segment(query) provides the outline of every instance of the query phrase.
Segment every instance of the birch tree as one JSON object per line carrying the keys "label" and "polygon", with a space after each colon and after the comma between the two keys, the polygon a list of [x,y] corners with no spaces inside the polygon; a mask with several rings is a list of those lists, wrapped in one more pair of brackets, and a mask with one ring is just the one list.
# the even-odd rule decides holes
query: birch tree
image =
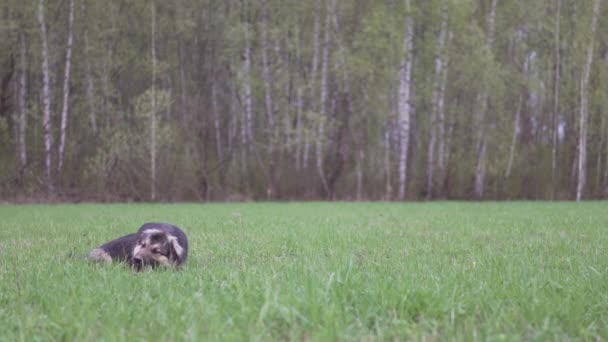
{"label": "birch tree", "polygon": [[296,90],[296,101],[295,105],[296,109],[295,152],[295,167],[296,171],[300,171],[301,167],[302,142],[303,120],[302,114],[303,110],[303,82],[300,76],[301,61],[300,44],[299,31],[296,29],[296,74],[294,77],[294,86]]}
{"label": "birch tree", "polygon": [[[605,153],[604,159],[605,159],[604,173],[603,178],[604,195],[608,196],[608,141],[606,144],[605,152],[600,151],[600,153]],[[608,69],[608,49],[607,49],[604,55],[604,64]],[[603,118],[606,119],[606,126],[604,130],[604,135],[605,133],[608,137],[608,119]],[[608,41],[606,41],[604,46],[608,47]]]}
{"label": "birch tree", "polygon": [[216,151],[218,162],[222,163],[224,158],[223,154],[222,145],[222,139],[220,125],[220,117],[218,105],[217,94],[217,82],[215,78],[212,80],[211,91],[211,100],[213,115],[215,135]]}
{"label": "birch tree", "polygon": [[440,108],[441,97],[444,96],[442,89],[443,83],[444,51],[447,32],[447,1],[444,1],[441,9],[441,26],[438,38],[437,49],[435,60],[435,70],[433,81],[433,87],[430,132],[429,143],[427,149],[427,171],[426,198],[430,200],[433,196],[435,161],[435,149],[437,138],[438,124],[438,120]]}
{"label": "birch tree", "polygon": [[44,13],[44,0],[39,0],[38,13],[38,21],[40,25],[41,31],[42,51],[41,49],[42,59],[43,88],[42,91],[43,113],[43,135],[44,143],[45,165],[45,179],[47,187],[47,194],[52,195],[54,191],[52,179],[52,166],[51,162],[52,146],[51,115],[50,73],[49,66],[49,57],[47,36],[47,32]]}
{"label": "birch tree", "polygon": [[18,166],[17,175],[18,182],[20,186],[23,186],[24,178],[24,173],[27,163],[26,131],[27,123],[26,103],[27,89],[27,75],[28,71],[27,67],[26,38],[24,31],[20,31],[19,34],[20,56],[20,68],[18,86],[18,109],[19,121],[17,149]]}
{"label": "birch tree", "polygon": [[[309,112],[316,112],[316,82],[318,70],[319,52],[320,21],[321,8],[320,0],[316,0],[313,29],[313,53],[311,65],[311,74],[309,84],[310,97],[309,102]],[[303,169],[307,169],[308,165],[310,146],[310,134],[307,129],[304,138],[303,165]]]}
{"label": "birch tree", "polygon": [[263,77],[265,96],[265,104],[268,123],[268,150],[269,160],[268,164],[269,184],[268,188],[269,198],[272,198],[276,191],[276,162],[275,158],[277,138],[276,137],[276,130],[273,110],[272,93],[273,90],[271,86],[273,80],[270,73],[270,69],[268,57],[269,44],[267,34],[267,11],[266,4],[264,1],[261,25],[262,53]]}
{"label": "birch tree", "polygon": [[156,49],[156,9],[154,1],[149,3],[151,4],[151,47],[152,71],[152,82],[151,89],[152,87],[151,102],[151,120],[150,125],[151,129],[150,140],[150,170],[151,180],[150,197],[152,201],[156,200],[157,182],[157,172],[156,159],[157,155],[156,146],[157,141],[156,133],[157,129],[156,106],[156,82],[157,72]]}
{"label": "birch tree", "polygon": [[597,26],[597,22],[600,10],[600,0],[595,0],[593,10],[591,22],[589,47],[588,45],[586,59],[581,77],[580,86],[580,101],[579,132],[578,155],[578,175],[576,197],[576,201],[581,201],[586,180],[587,144],[588,98],[588,94],[589,80],[594,51],[595,35]]}
{"label": "birch tree", "polygon": [[329,60],[330,38],[330,31],[333,6],[333,0],[327,0],[326,20],[325,22],[324,43],[322,57],[322,61],[320,99],[319,114],[320,118],[318,126],[318,132],[316,148],[316,164],[318,173],[322,184],[326,194],[329,196],[330,191],[323,167],[323,140],[325,137],[325,121],[327,117],[326,109],[328,97],[328,72]]}
{"label": "birch tree", "polygon": [[250,75],[251,63],[251,53],[249,39],[249,27],[246,25],[244,32],[244,44],[242,72],[242,88],[244,107],[241,126],[242,126],[241,139],[241,176],[242,180],[241,183],[246,187],[247,165],[247,151],[251,151],[253,142],[252,114],[253,110],[252,105],[252,96]]}
{"label": "birch tree", "polygon": [[520,133],[521,127],[520,129],[521,121],[521,112],[523,100],[523,96],[520,95],[517,108],[515,114],[515,118],[514,118],[512,138],[509,151],[509,156],[505,173],[504,178],[507,179],[509,178],[511,173],[515,152],[518,137]]}
{"label": "birch tree", "polygon": [[561,1],[562,0],[556,0],[555,29],[555,53],[554,78],[553,101],[552,126],[552,137],[551,160],[551,188],[552,198],[554,198],[555,194],[557,162],[558,136],[559,102],[560,104],[560,86],[561,54],[560,50],[561,48],[560,43],[561,39],[560,34]]}
{"label": "birch tree", "polygon": [[447,143],[446,130],[447,123],[445,107],[445,101],[447,86],[449,62],[449,46],[453,36],[452,32],[448,30],[447,37],[447,46],[444,54],[442,71],[438,101],[438,137],[437,158],[438,174],[440,178],[439,180],[439,184],[443,184],[445,173],[447,155],[446,146],[450,147]]}
{"label": "birch tree", "polygon": [[[343,92],[346,100],[346,117],[343,121],[341,125],[348,126],[350,120],[350,116],[353,115],[350,81],[347,58],[347,53],[345,49],[337,13],[333,6],[336,5],[332,3],[332,25],[336,43],[338,47],[338,51],[339,57],[336,61],[337,66],[336,69],[340,69],[342,73]],[[363,197],[363,177],[364,175],[363,166],[365,158],[365,152],[364,129],[361,129],[361,132],[358,131],[353,133],[355,142],[356,183],[356,198],[359,202]],[[332,194],[335,194],[334,186],[330,186]],[[336,148],[340,149],[340,145]]]}
{"label": "birch tree", "polygon": [[[484,184],[486,168],[487,133],[486,120],[486,114],[489,100],[487,90],[485,88],[480,97],[480,105],[477,116],[479,125],[476,152],[476,164],[474,184],[474,193],[477,198],[482,198],[484,193]],[[489,11],[487,22],[486,44],[488,51],[492,51],[494,40],[495,21],[497,2],[499,0],[492,0],[490,12]]]}
{"label": "birch tree", "polygon": [[62,169],[63,165],[67,126],[69,106],[70,75],[73,33],[72,34],[74,11],[74,0],[70,0],[69,7],[68,32],[65,65],[64,71],[63,94],[63,104],[61,117],[60,136],[60,140],[58,150],[58,163],[57,167],[58,175],[61,176]]}
{"label": "birch tree", "polygon": [[411,85],[412,54],[413,42],[413,21],[411,15],[410,0],[406,0],[406,7],[405,28],[403,46],[403,53],[400,65],[399,76],[399,87],[398,104],[399,112],[398,123],[400,147],[399,158],[399,169],[398,200],[405,200],[406,186],[407,162],[409,144],[410,126],[410,113],[411,109],[410,100],[411,93],[410,89]]}

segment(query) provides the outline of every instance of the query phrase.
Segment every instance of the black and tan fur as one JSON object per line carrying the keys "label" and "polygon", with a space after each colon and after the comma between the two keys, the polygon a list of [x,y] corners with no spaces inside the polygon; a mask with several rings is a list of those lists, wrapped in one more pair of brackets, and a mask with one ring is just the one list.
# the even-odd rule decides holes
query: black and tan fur
{"label": "black and tan fur", "polygon": [[168,267],[178,267],[186,261],[188,249],[188,245],[186,236],[182,230],[172,225],[164,223],[145,223],[136,233],[130,234],[108,242],[93,250],[89,253],[88,258],[90,260],[109,263],[114,262],[125,262],[138,272],[149,267],[163,266]]}

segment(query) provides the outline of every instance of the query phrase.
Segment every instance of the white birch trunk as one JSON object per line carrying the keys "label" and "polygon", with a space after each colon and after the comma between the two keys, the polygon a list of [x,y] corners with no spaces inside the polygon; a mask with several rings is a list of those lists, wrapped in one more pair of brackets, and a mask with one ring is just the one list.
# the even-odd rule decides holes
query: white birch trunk
{"label": "white birch trunk", "polygon": [[514,159],[515,149],[520,131],[521,111],[522,106],[523,102],[523,98],[520,94],[518,105],[515,116],[513,127],[512,141],[511,142],[509,155],[507,167],[505,173],[505,179],[509,178],[511,173],[513,161]]}
{"label": "white birch trunk", "polygon": [[301,167],[302,129],[303,94],[300,74],[301,63],[299,31],[296,27],[295,37],[296,41],[295,71],[295,75],[293,81],[296,92],[295,107],[296,122],[295,133],[295,148],[294,152],[295,166],[296,171],[300,171]]}
{"label": "white birch trunk", "polygon": [[[281,94],[280,89],[277,92],[278,100],[274,102],[274,112],[277,117],[277,121],[283,120],[283,124],[284,130],[281,135],[281,129],[277,129],[277,138],[281,137],[285,139],[283,144],[279,138],[277,141],[277,152],[280,153],[278,164],[280,164],[282,159],[281,146],[284,146],[284,149],[287,154],[291,153],[292,146],[291,127],[291,115],[292,111],[295,107],[295,104],[291,97],[292,91],[292,83],[290,71],[289,59],[287,51],[283,54],[281,48],[281,38],[275,38],[276,69],[274,78],[278,84],[283,83],[283,89],[284,93]],[[277,113],[280,113],[283,112],[283,116],[279,117]],[[284,110],[281,110],[282,103],[284,106]],[[280,166],[277,171],[278,172],[282,171],[281,170]]]}
{"label": "white birch trunk", "polygon": [[[84,38],[85,54],[85,68],[87,87],[86,94],[87,92],[87,99],[89,110],[90,123],[93,133],[97,133],[98,128],[97,127],[96,110],[94,98],[94,86],[89,52],[90,50],[87,30],[85,24]],[[85,2],[83,0],[83,7]]]}
{"label": "white birch trunk", "polygon": [[250,75],[251,65],[251,53],[250,49],[248,27],[245,31],[245,46],[243,68],[243,86],[245,109],[245,116],[246,138],[243,148],[247,148],[250,150],[252,147],[253,140],[252,113],[252,95]]}
{"label": "white birch trunk", "polygon": [[400,81],[399,84],[398,107],[399,111],[398,124],[400,145],[399,160],[399,173],[398,196],[398,200],[404,200],[406,191],[407,158],[409,145],[410,123],[410,113],[411,109],[410,100],[410,87],[412,62],[413,28],[413,24],[410,12],[410,1],[406,0],[406,11],[404,41],[403,45],[404,49],[400,67],[399,76]]}
{"label": "white birch trunk", "polygon": [[[309,112],[316,112],[315,98],[316,82],[318,70],[319,50],[320,22],[320,17],[321,9],[319,0],[315,3],[317,4],[314,17],[313,32],[313,52],[311,70],[311,75],[309,87],[310,96]],[[305,130],[303,158],[303,169],[307,169],[308,165],[310,146],[310,129]]]}
{"label": "white birch trunk", "polygon": [[356,200],[358,201],[362,201],[363,199],[363,180],[364,174],[363,167],[365,156],[365,150],[361,147],[357,153],[356,162],[356,176],[357,180],[356,193]]}
{"label": "white birch trunk", "polygon": [[[608,142],[607,142],[605,150],[606,155],[605,156],[605,163],[603,179],[604,191],[604,195],[608,197]],[[608,65],[608,52],[606,52],[604,56],[604,62],[607,67]],[[604,135],[608,134],[608,121],[607,119],[607,124],[605,127],[604,131]],[[607,47],[608,45],[608,40],[606,43]],[[600,153],[602,153],[601,150]]]}
{"label": "white birch trunk", "polygon": [[[107,113],[111,110],[110,107],[110,99],[111,95],[110,86],[110,78],[111,66],[113,55],[112,46],[108,43],[106,47],[107,52],[105,55],[104,61],[102,67],[101,86],[103,95],[102,98],[102,105],[103,111],[101,112]],[[104,115],[105,122],[106,128],[112,116],[109,115]]]}
{"label": "white birch trunk", "polygon": [[552,198],[556,197],[555,196],[557,161],[558,137],[559,100],[560,94],[560,75],[561,65],[560,42],[560,29],[561,7],[561,0],[557,0],[555,39],[555,67],[553,109],[552,127],[553,125],[552,139]]}
{"label": "white birch trunk", "polygon": [[588,48],[586,61],[581,79],[581,85],[580,96],[581,102],[580,109],[579,132],[578,157],[578,178],[576,196],[576,200],[580,202],[582,198],[584,188],[586,180],[586,167],[587,155],[586,157],[587,131],[588,103],[588,89],[590,73],[593,60],[594,45],[595,39],[594,40],[600,8],[600,0],[595,0],[593,10],[590,33],[591,39]]}
{"label": "white birch trunk", "polygon": [[[482,199],[484,192],[485,166],[486,161],[487,139],[485,118],[488,106],[488,94],[484,89],[481,96],[481,102],[478,117],[479,131],[477,149],[477,160],[475,173],[474,188],[475,196]],[[497,1],[499,0],[492,0],[490,12],[488,16],[488,29],[486,39],[486,43],[489,50],[491,50],[493,46],[495,29],[495,20]]]}
{"label": "white birch trunk", "polygon": [[152,67],[152,85],[151,108],[151,123],[150,146],[150,161],[151,183],[151,199],[152,201],[156,200],[157,175],[156,160],[156,131],[157,127],[156,108],[156,74],[157,68],[156,63],[156,45],[155,41],[156,25],[156,12],[154,2],[151,2],[152,17],[151,30],[151,45]]}
{"label": "white birch trunk", "polygon": [[241,181],[244,185],[247,172],[247,159],[248,141],[247,136],[248,138],[247,129],[247,114],[246,110],[241,110],[241,119],[240,117],[241,125],[240,123],[241,129]]}
{"label": "white birch trunk", "polygon": [[20,183],[23,184],[24,171],[27,163],[26,134],[27,119],[26,112],[26,93],[27,89],[26,86],[27,66],[26,41],[25,34],[22,30],[19,35],[20,51],[20,71],[18,89],[18,106],[19,120],[17,152],[18,158],[18,178]]}
{"label": "white birch trunk", "polygon": [[601,121],[600,132],[600,140],[598,145],[598,149],[596,165],[596,171],[595,188],[598,189],[601,187],[601,181],[603,156],[602,151],[604,146],[605,136],[606,116],[603,116]]}
{"label": "white birch trunk", "polygon": [[[187,111],[186,106],[188,94],[187,95],[186,79],[185,70],[184,47],[184,43],[182,38],[180,36],[178,43],[179,59],[180,81],[180,94],[181,118],[182,122],[185,122]],[[212,87],[215,87],[215,79],[213,79],[213,83]]]}
{"label": "white birch trunk", "polygon": [[262,16],[261,25],[262,53],[262,67],[265,96],[265,102],[267,118],[270,131],[269,139],[270,143],[269,146],[272,154],[274,139],[274,117],[273,113],[271,79],[268,57],[268,49],[267,26],[266,28],[267,20],[267,11],[264,7],[264,12]]}
{"label": "white birch trunk", "polygon": [[333,7],[333,0],[327,0],[327,8],[324,38],[324,44],[322,56],[321,85],[320,107],[319,112],[320,119],[318,131],[316,150],[316,162],[317,170],[326,194],[329,195],[329,189],[323,167],[323,141],[325,134],[325,120],[327,115],[326,110],[328,95],[328,88],[327,84],[329,61],[330,35],[331,20]]}
{"label": "white birch trunk", "polygon": [[384,137],[383,141],[384,145],[384,164],[386,181],[385,188],[385,200],[391,200],[392,196],[392,189],[391,166],[391,125],[389,120],[386,120],[384,124]]}
{"label": "white birch trunk", "polygon": [[238,103],[237,91],[231,87],[230,92],[230,119],[228,124],[227,143],[227,154],[230,162],[232,158],[234,152],[235,140],[238,134],[239,112],[243,112],[238,109],[239,108]]}
{"label": "white birch trunk", "polygon": [[214,119],[214,125],[216,141],[216,151],[218,159],[218,163],[222,163],[224,158],[223,155],[221,134],[220,125],[219,110],[217,100],[216,80],[214,78],[212,82],[211,93],[212,108]]}
{"label": "white birch trunk", "polygon": [[447,11],[446,4],[444,1],[444,8],[442,8],[442,17],[441,28],[438,39],[437,51],[435,59],[435,72],[433,82],[432,104],[430,130],[429,142],[427,152],[427,188],[426,199],[432,199],[433,195],[435,160],[435,149],[437,138],[439,109],[439,105],[443,76],[444,56],[443,58],[446,37],[447,33]]}
{"label": "white birch trunk", "polygon": [[47,33],[44,15],[44,0],[39,0],[38,19],[41,29],[42,51],[43,93],[42,97],[43,105],[43,128],[45,159],[45,178],[47,185],[47,191],[50,196],[54,193],[51,170],[52,168],[51,162],[52,144],[51,117],[51,106],[50,83],[49,58],[47,37]]}
{"label": "white birch trunk", "polygon": [[296,102],[296,135],[295,140],[296,138],[295,149],[295,167],[298,172],[301,168],[301,154],[302,124],[303,96],[303,92],[302,87],[298,85],[297,87]]}
{"label": "white birch trunk", "polygon": [[[348,115],[353,115],[354,112],[352,106],[352,102],[350,90],[350,80],[347,61],[347,55],[340,34],[341,32],[337,14],[333,8],[334,4],[332,2],[332,22],[335,33],[335,37],[340,57],[339,66],[342,71],[343,85],[343,90],[347,100]],[[365,143],[362,138],[358,135],[356,145],[357,150],[356,153],[356,171],[357,187],[356,198],[358,201],[362,200],[363,194],[364,163],[365,159]]]}
{"label": "white birch trunk", "polygon": [[452,32],[448,32],[448,48],[446,48],[444,55],[440,91],[438,102],[438,136],[437,159],[437,164],[440,177],[441,177],[440,182],[443,182],[446,160],[445,145],[446,147],[446,136],[445,129],[446,125],[445,104],[445,95],[447,87],[447,83],[449,62],[449,46],[453,36]]}
{"label": "white birch trunk", "polygon": [[60,128],[60,139],[58,151],[58,163],[57,168],[59,178],[62,171],[64,156],[68,116],[69,112],[69,85],[70,79],[71,59],[73,36],[73,29],[74,0],[70,0],[69,9],[68,33],[67,44],[64,74],[63,93],[63,103]]}
{"label": "white birch trunk", "polygon": [[271,85],[273,81],[271,76],[268,55],[269,44],[267,34],[267,10],[264,6],[261,23],[262,55],[262,75],[264,84],[266,112],[268,123],[268,152],[269,158],[268,165],[269,183],[267,189],[267,196],[270,200],[276,193],[275,185],[276,167],[275,152],[277,139],[276,137],[277,133],[275,125],[273,104],[272,97],[272,87]]}

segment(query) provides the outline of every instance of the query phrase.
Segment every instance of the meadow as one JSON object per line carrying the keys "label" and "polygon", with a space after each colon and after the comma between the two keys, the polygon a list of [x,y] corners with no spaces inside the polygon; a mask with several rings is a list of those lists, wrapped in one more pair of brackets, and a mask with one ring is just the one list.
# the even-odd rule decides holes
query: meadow
{"label": "meadow", "polygon": [[[608,202],[567,203],[528,202],[490,203],[435,202],[431,203],[310,203],[47,205],[0,206],[0,341],[69,340],[85,341],[254,340],[426,340],[608,340]],[[170,222],[182,228],[188,235],[190,247],[188,261],[181,271],[156,270],[137,274],[122,265],[89,264],[82,258],[89,250],[105,242],[136,230],[142,223],[155,221]]]}

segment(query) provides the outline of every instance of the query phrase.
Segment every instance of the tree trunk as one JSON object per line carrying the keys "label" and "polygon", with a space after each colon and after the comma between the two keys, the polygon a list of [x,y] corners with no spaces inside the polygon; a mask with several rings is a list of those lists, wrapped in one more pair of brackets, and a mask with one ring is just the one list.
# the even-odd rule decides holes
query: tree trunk
{"label": "tree trunk", "polygon": [[429,142],[427,152],[427,170],[426,199],[428,200],[433,197],[434,174],[435,164],[435,149],[437,138],[440,96],[442,95],[442,87],[444,59],[444,50],[447,32],[447,2],[443,1],[441,28],[438,39],[437,52],[435,58],[435,72],[433,82],[432,105],[430,123],[430,131]]}
{"label": "tree trunk", "polygon": [[218,161],[218,163],[222,163],[224,158],[223,154],[220,124],[219,111],[217,100],[217,86],[216,84],[217,82],[215,78],[212,80],[211,91],[211,96],[212,108],[214,119],[215,138],[216,146],[216,150]]}
{"label": "tree trunk", "polygon": [[551,176],[552,188],[551,195],[552,199],[555,199],[556,187],[557,158],[558,142],[558,127],[559,111],[560,89],[560,75],[561,65],[560,42],[560,28],[561,6],[561,0],[557,0],[555,39],[555,50],[554,83],[553,106],[552,129],[553,129],[552,136],[552,161]]}
{"label": "tree trunk", "polygon": [[[180,33],[177,39],[178,39],[178,50],[179,68],[180,90],[180,106],[181,108],[180,115],[182,123],[184,123],[186,119],[187,113],[187,100],[188,96],[187,92],[185,67],[186,63],[185,60],[184,43]],[[215,87],[215,78],[211,81],[214,83],[211,87]]]}
{"label": "tree trunk", "polygon": [[[318,69],[319,51],[320,22],[320,17],[321,9],[319,0],[316,0],[316,9],[314,17],[313,32],[313,53],[311,67],[311,76],[309,86],[310,95],[309,104],[309,112],[315,112],[316,110],[315,99],[316,81]],[[302,167],[306,170],[308,168],[308,164],[310,147],[310,133],[308,128],[305,132],[304,139],[303,163]]]}
{"label": "tree trunk", "polygon": [[243,67],[243,86],[245,109],[245,119],[246,137],[245,143],[243,147],[251,150],[254,138],[253,133],[253,128],[252,124],[253,120],[252,105],[252,95],[250,75],[251,71],[251,55],[249,39],[249,35],[247,30],[245,30],[245,45]]}
{"label": "tree trunk", "polygon": [[[606,152],[605,159],[605,164],[603,178],[603,185],[604,191],[603,195],[608,197],[608,142],[606,143],[605,154]],[[603,134],[604,136],[608,135],[608,120],[606,120],[606,124],[604,128]],[[608,65],[608,50],[604,55],[604,63],[607,67]],[[608,41],[605,43],[607,47],[608,45]],[[600,149],[599,153],[603,153]]]}
{"label": "tree trunk", "polygon": [[399,76],[400,81],[399,88],[398,104],[399,112],[398,124],[399,130],[400,149],[399,160],[399,176],[398,199],[405,200],[406,188],[407,158],[409,145],[410,123],[410,113],[411,109],[410,100],[410,96],[412,60],[413,30],[413,24],[410,11],[410,1],[406,0],[406,11],[404,41],[403,45],[404,49],[400,67]]}
{"label": "tree trunk", "polygon": [[47,33],[44,15],[44,0],[39,0],[38,19],[41,29],[42,51],[43,93],[42,97],[43,105],[43,128],[45,159],[45,179],[47,187],[47,192],[49,196],[53,195],[54,191],[52,179],[52,167],[51,163],[52,143],[51,118],[51,106],[50,83],[49,58],[47,38]]}
{"label": "tree trunk", "polygon": [[[474,185],[474,190],[475,196],[479,199],[483,198],[484,190],[485,169],[487,145],[486,120],[486,113],[487,111],[489,98],[486,90],[484,89],[481,96],[481,102],[478,116],[479,132],[478,136],[477,151],[476,158],[477,156]],[[490,12],[488,18],[488,26],[486,39],[487,49],[492,50],[494,40],[495,20],[496,8],[498,0],[492,0]]]}
{"label": "tree trunk", "polygon": [[384,158],[385,180],[386,181],[385,188],[385,192],[384,199],[388,201],[392,199],[392,189],[391,166],[391,135],[392,125],[390,120],[386,120],[384,124],[384,140],[383,138],[384,146]]}
{"label": "tree trunk", "polygon": [[356,192],[356,200],[358,201],[362,201],[363,199],[363,180],[364,172],[363,167],[365,156],[365,152],[363,148],[359,148],[357,152],[356,163],[356,177],[357,181]]}
{"label": "tree trunk", "polygon": [[[248,192],[248,151],[251,151],[253,143],[252,114],[252,99],[250,79],[251,61],[251,53],[250,48],[248,28],[244,32],[245,45],[243,53],[244,58],[242,68],[243,77],[242,84],[243,99],[244,105],[244,110],[242,114],[241,131],[241,192]],[[246,5],[244,11],[246,12]]]}
{"label": "tree trunk", "polygon": [[[438,102],[438,138],[437,157],[437,161],[439,180],[439,185],[444,183],[447,156],[446,147],[446,124],[445,101],[445,97],[447,84],[449,61],[449,48],[453,35],[450,30],[448,33],[448,40],[444,55],[441,82],[440,91]],[[443,186],[440,191],[443,196]]]}
{"label": "tree trunk", "polygon": [[507,167],[505,173],[505,179],[509,178],[511,173],[517,139],[519,135],[520,131],[521,111],[523,101],[523,97],[524,96],[520,95],[518,105],[515,116],[513,127],[512,142],[511,140],[510,150]]}
{"label": "tree trunk", "polygon": [[268,57],[268,48],[269,50],[267,34],[267,10],[265,2],[264,5],[261,24],[262,54],[262,67],[265,96],[265,102],[268,125],[268,154],[269,158],[268,165],[268,174],[269,178],[268,191],[268,199],[272,199],[277,192],[276,185],[276,133],[277,135],[275,124],[272,99],[272,89],[271,85],[273,81],[270,72]]}
{"label": "tree trunk", "polygon": [[594,49],[595,35],[600,8],[600,0],[595,0],[592,15],[590,35],[591,37],[588,48],[586,61],[581,79],[581,84],[580,97],[581,101],[580,108],[579,133],[578,156],[578,178],[576,196],[576,200],[580,202],[582,198],[584,188],[586,180],[586,164],[587,158],[586,156],[587,150],[586,146],[587,142],[587,128],[588,106],[588,89],[591,67],[593,60],[593,53]]}
{"label": "tree trunk", "polygon": [[[337,60],[337,64],[336,71],[339,67],[342,72],[343,90],[346,102],[346,108],[345,118],[341,121],[344,128],[348,128],[351,117],[354,112],[352,106],[352,102],[350,86],[350,78],[348,69],[347,56],[342,39],[339,21],[334,6],[333,0],[332,0],[332,22],[339,54],[339,64]],[[364,172],[365,150],[365,129],[362,129],[362,132],[354,132],[356,152],[355,158],[356,162],[356,178],[357,182],[356,191],[356,200],[361,201],[363,197],[363,184]],[[341,151],[342,149],[341,144],[335,147]],[[339,153],[341,157],[344,158],[343,153]]]}
{"label": "tree trunk", "polygon": [[[282,120],[284,131],[277,129],[277,153],[279,156],[277,171],[277,184],[279,184],[281,167],[281,162],[284,158],[284,152],[289,155],[291,153],[292,145],[291,129],[292,110],[296,107],[292,97],[292,91],[293,81],[291,78],[289,60],[288,43],[286,43],[286,50],[284,54],[281,47],[281,40],[279,36],[275,40],[276,67],[274,79],[276,83],[283,86],[283,94],[279,88],[277,92],[278,101],[274,101],[274,106],[273,110],[279,121]],[[284,113],[282,117],[278,116],[280,112]],[[280,109],[283,104],[284,109]],[[277,123],[277,128],[280,126]]]}
{"label": "tree trunk", "polygon": [[71,59],[73,35],[72,31],[73,25],[74,0],[70,0],[69,9],[68,33],[67,44],[64,74],[63,93],[63,105],[61,117],[60,135],[60,139],[58,151],[58,163],[57,167],[58,177],[61,177],[63,164],[66,135],[68,115],[69,111],[69,85],[70,79]]}
{"label": "tree trunk", "polygon": [[299,172],[301,168],[302,140],[302,125],[303,95],[302,82],[300,74],[301,62],[300,45],[299,32],[296,28],[295,37],[296,35],[296,49],[295,66],[294,87],[296,91],[295,107],[296,113],[295,142],[295,169]]}
{"label": "tree trunk", "polygon": [[27,120],[26,111],[26,93],[27,89],[26,85],[27,75],[26,37],[24,32],[20,31],[19,35],[20,53],[20,71],[18,89],[18,105],[19,121],[17,149],[18,162],[17,177],[17,181],[20,187],[24,185],[24,175],[27,162],[26,133]]}
{"label": "tree trunk", "polygon": [[330,30],[333,5],[333,0],[327,0],[327,11],[326,15],[324,43],[322,59],[321,82],[321,92],[319,113],[320,119],[318,131],[316,150],[316,164],[318,173],[322,184],[326,194],[326,196],[330,196],[330,191],[323,167],[323,141],[325,134],[325,120],[327,116],[326,109],[328,94],[328,86],[327,84],[329,60],[330,36]]}
{"label": "tree trunk", "polygon": [[[85,24],[84,34],[84,46],[85,50],[84,54],[85,64],[85,68],[87,87],[86,94],[87,92],[87,99],[89,110],[90,123],[93,133],[97,133],[98,128],[97,125],[96,112],[96,108],[94,98],[94,86],[91,67],[89,50],[90,51],[88,36],[88,31]],[[85,2],[83,0],[83,8]]]}
{"label": "tree trunk", "polygon": [[150,161],[151,183],[151,200],[156,201],[157,182],[156,153],[156,131],[157,127],[156,108],[156,74],[157,70],[156,59],[156,44],[155,40],[156,36],[156,11],[154,2],[151,2],[152,21],[151,25],[151,45],[152,67],[152,85],[151,108],[151,123],[150,146]]}
{"label": "tree trunk", "polygon": [[605,138],[606,116],[602,116],[600,127],[600,140],[598,144],[597,154],[596,169],[596,174],[595,185],[594,189],[601,190],[601,181],[603,157],[602,150],[603,150]]}

